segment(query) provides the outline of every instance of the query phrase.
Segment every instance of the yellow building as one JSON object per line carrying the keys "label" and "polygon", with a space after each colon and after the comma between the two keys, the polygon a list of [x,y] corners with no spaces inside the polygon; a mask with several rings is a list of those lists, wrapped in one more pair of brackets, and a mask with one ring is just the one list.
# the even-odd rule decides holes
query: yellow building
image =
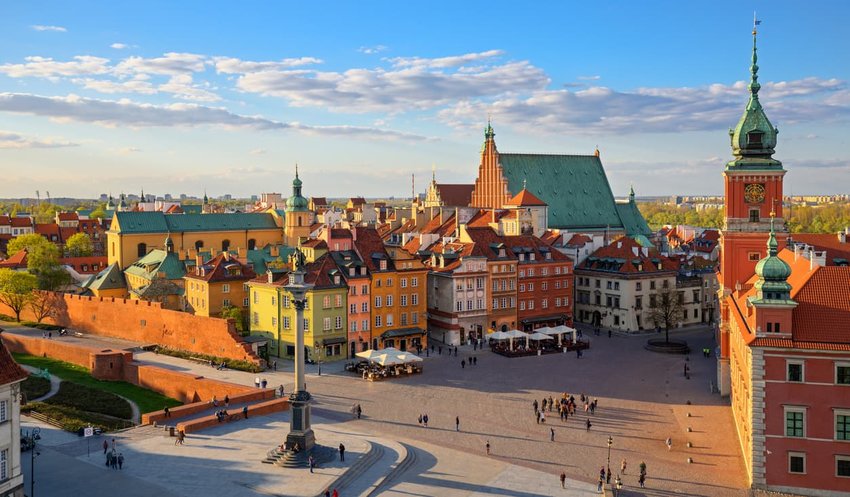
{"label": "yellow building", "polygon": [[284,241],[282,228],[271,214],[259,213],[165,214],[161,212],[116,212],[107,235],[107,255],[109,264],[116,263],[123,270],[155,249],[164,249],[163,240],[168,236],[172,239],[175,251],[181,260],[194,260],[197,253],[206,251],[214,253],[221,251],[243,249],[251,250],[268,245],[280,245]]}
{"label": "yellow building", "polygon": [[163,308],[175,310],[184,310],[185,306],[184,293],[184,284],[185,266],[174,251],[174,244],[169,236],[165,242],[165,250],[155,249],[129,266],[124,272],[130,299],[163,303]]}
{"label": "yellow building", "polygon": [[247,282],[257,276],[252,269],[235,258],[228,252],[224,252],[204,263],[198,265],[184,277],[185,281],[185,293],[187,310],[193,312],[197,315],[219,317],[224,309],[232,307],[240,308],[245,316],[249,310],[249,299]]}
{"label": "yellow building", "polygon": [[97,274],[92,276],[86,281],[81,284],[81,288],[86,290],[96,297],[128,298],[128,293],[126,281],[123,273],[117,264],[113,263]]}
{"label": "yellow building", "polygon": [[[347,286],[330,256],[325,255],[306,266],[305,282],[314,286],[307,292],[304,321],[306,357],[310,360],[323,362],[339,360],[347,357],[346,337],[347,331],[346,315],[347,303]],[[250,281],[250,333],[269,339],[269,355],[286,358],[294,358],[295,350],[296,312],[285,286],[288,282],[288,270],[279,272],[269,272]]]}
{"label": "yellow building", "polygon": [[291,246],[296,246],[301,241],[309,238],[310,232],[310,228],[315,220],[315,213],[309,209],[309,203],[307,199],[302,196],[302,182],[298,176],[297,165],[296,168],[296,174],[293,183],[293,194],[286,200],[285,217],[285,239],[287,244]]}

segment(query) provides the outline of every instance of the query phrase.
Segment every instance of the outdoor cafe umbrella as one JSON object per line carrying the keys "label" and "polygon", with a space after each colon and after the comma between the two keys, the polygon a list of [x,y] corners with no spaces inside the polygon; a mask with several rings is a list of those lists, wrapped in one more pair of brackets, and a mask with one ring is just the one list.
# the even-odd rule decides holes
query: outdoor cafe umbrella
{"label": "outdoor cafe umbrella", "polygon": [[559,325],[554,328],[552,328],[553,330],[558,332],[559,333],[570,333],[573,342],[577,341],[577,333],[576,329],[563,325]]}
{"label": "outdoor cafe umbrella", "polygon": [[556,327],[545,327],[535,330],[536,332],[541,333],[548,335],[556,335],[558,340],[558,344],[560,347],[561,343],[562,334],[570,330],[565,326],[561,325]]}
{"label": "outdoor cafe umbrella", "polygon": [[496,332],[489,334],[488,334],[486,338],[496,340],[503,340],[511,338],[511,337],[508,333],[501,331],[496,331]]}
{"label": "outdoor cafe umbrella", "polygon": [[360,352],[355,354],[357,357],[365,359],[369,361],[373,361],[381,355],[379,351],[372,349]]}
{"label": "outdoor cafe umbrella", "polygon": [[405,363],[418,362],[422,362],[423,360],[422,358],[414,354],[407,352],[401,352],[396,355],[400,359]]}
{"label": "outdoor cafe umbrella", "polygon": [[526,348],[528,345],[527,334],[521,331],[515,329],[505,332],[510,340],[510,349],[513,350],[513,338],[526,338]]}

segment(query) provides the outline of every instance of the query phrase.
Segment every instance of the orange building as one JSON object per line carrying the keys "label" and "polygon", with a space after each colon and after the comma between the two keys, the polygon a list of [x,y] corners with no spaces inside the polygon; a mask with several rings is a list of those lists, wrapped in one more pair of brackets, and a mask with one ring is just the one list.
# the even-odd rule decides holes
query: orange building
{"label": "orange building", "polygon": [[230,307],[238,307],[246,317],[249,311],[249,296],[248,281],[257,276],[254,271],[226,251],[205,262],[199,260],[193,270],[184,276],[185,281],[184,285],[187,309],[200,316],[220,316],[223,310]]}

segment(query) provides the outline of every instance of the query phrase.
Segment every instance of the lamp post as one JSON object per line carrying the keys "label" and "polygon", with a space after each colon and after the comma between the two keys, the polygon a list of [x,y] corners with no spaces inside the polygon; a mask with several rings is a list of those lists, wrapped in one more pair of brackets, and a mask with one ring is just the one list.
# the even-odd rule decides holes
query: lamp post
{"label": "lamp post", "polygon": [[314,350],[316,358],[317,365],[318,367],[318,371],[317,375],[321,377],[321,348],[318,342],[314,342]]}
{"label": "lamp post", "polygon": [[298,247],[292,255],[292,260],[294,268],[289,275],[289,282],[284,288],[290,293],[296,312],[295,361],[295,387],[290,396],[291,414],[290,431],[287,436],[287,446],[293,446],[297,443],[302,449],[296,456],[304,459],[315,444],[315,437],[310,425],[310,403],[311,395],[307,392],[305,384],[305,365],[304,322],[303,318],[306,301],[306,294],[313,285],[305,283],[305,256]]}
{"label": "lamp post", "polygon": [[30,496],[34,497],[35,471],[35,457],[41,455],[37,450],[37,442],[40,438],[40,428],[35,427],[28,431],[28,435],[32,443],[31,452],[31,468],[30,491]]}
{"label": "lamp post", "polygon": [[609,435],[607,442],[608,451],[607,458],[607,470],[606,483],[610,483],[610,476],[611,472],[610,467],[610,462],[611,448],[613,444],[613,440],[612,436]]}

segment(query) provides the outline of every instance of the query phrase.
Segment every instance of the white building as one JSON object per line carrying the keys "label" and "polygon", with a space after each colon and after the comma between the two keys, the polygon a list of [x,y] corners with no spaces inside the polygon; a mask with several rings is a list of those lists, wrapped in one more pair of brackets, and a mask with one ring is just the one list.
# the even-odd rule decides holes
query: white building
{"label": "white building", "polygon": [[23,487],[24,483],[21,465],[20,432],[20,384],[28,375],[12,358],[4,344],[0,343],[0,497],[23,497],[24,493]]}

